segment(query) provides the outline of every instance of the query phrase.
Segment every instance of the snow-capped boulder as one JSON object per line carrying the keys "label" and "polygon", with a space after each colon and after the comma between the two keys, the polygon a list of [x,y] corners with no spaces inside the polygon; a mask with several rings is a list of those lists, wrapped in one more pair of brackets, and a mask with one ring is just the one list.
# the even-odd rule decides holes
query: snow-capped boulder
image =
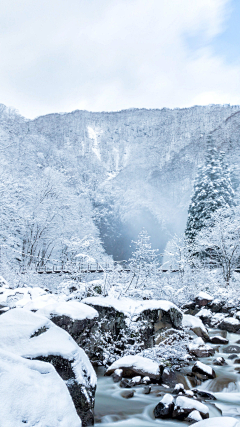
{"label": "snow-capped boulder", "polygon": [[[100,349],[104,346],[99,346],[99,337],[103,342],[106,336],[108,336],[105,346],[117,354],[123,354],[125,349],[129,348],[129,346],[134,346],[134,352],[140,352],[144,349],[154,346],[157,342],[160,332],[168,328],[177,328],[181,326],[182,322],[182,312],[171,302],[160,300],[153,300],[145,301],[128,298],[96,297],[88,297],[81,302],[95,308],[99,314],[98,323],[98,327],[90,333],[90,343],[88,343],[88,347],[92,348],[90,360],[94,361],[95,356],[101,361],[105,360],[104,351]],[[87,347],[83,345],[84,350]]]}
{"label": "snow-capped boulder", "polygon": [[206,292],[200,292],[195,299],[196,304],[202,307],[207,305],[213,301],[214,299],[213,297]]}
{"label": "snow-capped boulder", "polygon": [[183,396],[177,396],[173,412],[172,417],[182,421],[186,419],[189,415],[189,414],[195,410],[199,412],[202,418],[205,419],[209,417],[209,411],[208,407],[204,404],[196,400]]}
{"label": "snow-capped boulder", "polygon": [[128,355],[130,356],[125,356],[119,359],[112,364],[106,371],[105,375],[109,376],[117,369],[122,369],[123,373],[122,376],[125,377],[132,378],[139,374],[142,377],[148,376],[151,379],[160,380],[161,376],[161,368],[158,363],[150,359],[141,356],[135,355],[136,356]]}
{"label": "snow-capped boulder", "polygon": [[209,342],[213,344],[227,345],[229,342],[229,340],[223,337],[219,336],[212,336],[214,337],[210,337]]}
{"label": "snow-capped boulder", "polygon": [[82,420],[83,426],[93,424],[93,413],[94,397],[96,385],[96,375],[88,358],[84,351],[77,345],[67,332],[57,326],[47,318],[36,314],[24,309],[19,309],[15,308],[0,316],[0,349],[28,359],[37,359],[46,362],[50,362],[55,368],[58,373],[65,382],[67,386],[77,412]]}
{"label": "snow-capped boulder", "polygon": [[218,328],[224,330],[228,331],[226,332],[240,333],[240,322],[238,319],[231,317],[227,317],[218,324]]}
{"label": "snow-capped boulder", "polygon": [[60,377],[52,365],[48,363],[34,360],[29,360],[6,351],[0,349],[0,371],[1,375],[0,390],[0,403],[1,425],[12,427],[23,425],[32,426],[36,426],[81,427],[82,423],[77,413],[65,383]]}
{"label": "snow-capped boulder", "polygon": [[163,323],[164,321],[164,316],[167,316],[166,323],[170,323],[172,328],[173,327],[177,328],[182,326],[182,313],[175,304],[165,300],[136,300],[129,298],[122,298],[118,299],[110,297],[90,297],[83,300],[82,302],[91,305],[99,307],[110,307],[130,318],[137,320],[137,318],[146,312],[157,311],[161,311],[161,317]]}
{"label": "snow-capped boulder", "polygon": [[98,326],[97,322],[98,320],[98,312],[90,306],[77,301],[72,300],[70,301],[60,301],[47,305],[38,311],[37,314],[43,315],[52,320],[55,324],[68,332],[80,347],[84,348],[85,351],[90,359],[93,360],[96,353],[96,348],[91,345],[91,335],[95,333],[95,330]]}
{"label": "snow-capped boulder", "polygon": [[182,323],[183,327],[191,329],[197,336],[202,338],[206,341],[210,340],[209,339],[209,336],[207,331],[201,320],[198,317],[190,315],[183,315],[183,318]]}
{"label": "snow-capped boulder", "polygon": [[170,394],[165,394],[163,398],[157,405],[154,409],[154,417],[157,418],[165,419],[173,417],[172,416],[172,415],[174,407],[174,397]]}
{"label": "snow-capped boulder", "polygon": [[201,339],[203,338],[198,337],[188,344],[189,353],[197,357],[209,357],[214,355],[215,351],[210,345],[203,343],[205,342]]}
{"label": "snow-capped boulder", "polygon": [[213,379],[216,377],[216,373],[215,372],[210,366],[203,363],[199,361],[197,361],[192,368],[192,371],[195,375],[196,373],[201,374],[207,377],[207,379]]}

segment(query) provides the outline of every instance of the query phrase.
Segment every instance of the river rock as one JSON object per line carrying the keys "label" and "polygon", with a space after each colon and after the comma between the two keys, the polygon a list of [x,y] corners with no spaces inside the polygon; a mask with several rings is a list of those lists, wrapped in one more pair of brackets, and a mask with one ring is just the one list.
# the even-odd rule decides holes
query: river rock
{"label": "river rock", "polygon": [[185,421],[190,423],[191,425],[197,422],[202,421],[202,418],[199,412],[200,411],[195,410],[191,412],[187,417]]}
{"label": "river rock", "polygon": [[175,418],[181,421],[185,420],[188,416],[189,414],[195,410],[197,410],[200,414],[203,419],[209,418],[209,411],[207,406],[200,402],[196,400],[183,396],[177,396],[174,408],[172,415],[172,418]]}
{"label": "river rock", "polygon": [[203,357],[209,357],[214,355],[215,351],[212,347],[207,344],[205,344],[201,337],[194,339],[193,341],[188,344],[189,352],[191,354],[195,356],[200,358]]}
{"label": "river rock", "polygon": [[234,364],[240,364],[240,358],[236,358],[234,361]]}
{"label": "river rock", "polygon": [[117,369],[113,372],[112,377],[112,378],[115,383],[121,381],[123,372],[122,369]]}
{"label": "river rock", "polygon": [[132,386],[131,381],[127,379],[125,379],[125,378],[121,380],[120,385],[121,388],[131,388]]}
{"label": "river rock", "polygon": [[134,395],[135,391],[133,390],[129,391],[131,390],[127,391],[123,391],[121,394],[122,397],[126,399],[132,398]]}
{"label": "river rock", "polygon": [[218,324],[218,328],[221,329],[225,330],[228,332],[236,333],[240,333],[240,322],[238,319],[231,317],[227,317]]}
{"label": "river rock", "polygon": [[229,340],[220,336],[212,336],[214,337],[210,337],[209,342],[213,344],[217,344],[226,345],[229,343]]}
{"label": "river rock", "polygon": [[237,358],[239,356],[236,354],[231,354],[228,358],[229,360],[233,360]]}
{"label": "river rock", "polygon": [[212,302],[215,299],[212,296],[205,292],[200,292],[195,299],[195,303],[201,307],[205,306]]}
{"label": "river rock", "polygon": [[226,347],[222,350],[224,354],[225,353],[229,354],[232,353],[240,353],[240,346],[238,345],[232,344],[234,345],[228,345],[230,346]]}
{"label": "river rock", "polygon": [[215,396],[212,394],[208,392],[201,390],[197,389],[193,389],[194,394],[201,398],[203,398],[205,400],[216,400]]}
{"label": "river rock", "polygon": [[218,366],[222,366],[227,364],[224,358],[222,357],[217,357],[217,358],[213,360],[213,365]]}
{"label": "river rock", "polygon": [[154,417],[157,418],[165,419],[173,417],[172,416],[172,415],[174,407],[174,399],[172,395],[170,394],[165,394],[163,398],[157,405],[154,409]]}
{"label": "river rock", "polygon": [[199,318],[195,316],[187,315],[183,315],[183,327],[191,329],[197,336],[207,341],[209,340],[209,335],[207,331],[200,318]]}
{"label": "river rock", "polygon": [[133,356],[129,355],[130,356],[125,356],[119,359],[112,364],[107,370],[105,374],[107,376],[111,375],[117,369],[122,369],[123,373],[123,377],[132,378],[138,375],[143,377],[147,376],[151,379],[160,380],[163,368],[161,368],[158,363],[151,360],[151,359],[136,355],[137,356]]}
{"label": "river rock", "polygon": [[215,372],[210,366],[203,363],[199,361],[197,361],[192,368],[192,372],[195,374],[201,374],[207,376],[207,379],[213,379],[216,377],[216,373]]}
{"label": "river rock", "polygon": [[23,309],[13,309],[0,316],[0,348],[12,353],[29,359],[36,360],[53,365],[56,371],[65,383],[77,412],[82,421],[83,426],[93,425],[94,421],[93,413],[95,389],[96,389],[96,374],[86,354],[74,341],[67,332],[57,326],[47,318]]}
{"label": "river rock", "polygon": [[151,386],[148,385],[144,387],[143,390],[143,394],[147,394],[145,395],[150,394],[151,390]]}
{"label": "river rock", "polygon": [[173,392],[175,394],[179,394],[181,391],[181,393],[185,393],[184,385],[181,383],[179,383],[175,385]]}

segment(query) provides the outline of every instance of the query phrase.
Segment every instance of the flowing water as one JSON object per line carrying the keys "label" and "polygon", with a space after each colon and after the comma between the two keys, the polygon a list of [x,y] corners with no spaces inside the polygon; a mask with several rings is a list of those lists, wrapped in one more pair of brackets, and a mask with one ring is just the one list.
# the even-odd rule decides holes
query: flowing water
{"label": "flowing water", "polygon": [[[153,410],[162,397],[163,393],[167,392],[167,388],[160,386],[152,386],[152,392],[148,395],[143,394],[143,386],[134,387],[135,392],[134,397],[127,399],[122,397],[123,389],[119,387],[119,383],[114,383],[111,377],[104,377],[104,368],[98,369],[98,384],[96,396],[95,413],[95,427],[155,427],[159,426],[166,427],[175,427],[189,424],[173,420],[167,420],[155,419],[153,415]],[[217,351],[213,357],[199,359],[204,363],[213,367],[217,376],[215,379],[203,382],[198,388],[213,393],[218,400],[206,403],[209,408],[210,417],[227,416],[240,418],[240,373],[235,369],[240,369],[240,363],[235,365],[234,360],[228,360],[229,354],[222,353],[225,346],[214,346]],[[212,359],[219,356],[223,356],[227,362],[227,366],[212,366]],[[235,334],[228,334],[229,346],[235,343],[239,340],[240,336]],[[220,335],[221,331],[213,330],[208,332],[212,335]],[[190,384],[187,378],[185,378],[185,384]]]}

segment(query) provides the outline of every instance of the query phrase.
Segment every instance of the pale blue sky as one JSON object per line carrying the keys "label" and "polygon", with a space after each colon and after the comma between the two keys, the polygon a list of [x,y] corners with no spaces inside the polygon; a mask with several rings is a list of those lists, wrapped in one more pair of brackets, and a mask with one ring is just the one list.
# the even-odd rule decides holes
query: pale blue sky
{"label": "pale blue sky", "polygon": [[67,0],[2,0],[0,6],[0,103],[14,107],[27,117],[31,118],[46,113],[84,109],[95,111],[109,111],[135,107],[140,108],[186,107],[198,104],[221,103],[240,104],[240,0]]}

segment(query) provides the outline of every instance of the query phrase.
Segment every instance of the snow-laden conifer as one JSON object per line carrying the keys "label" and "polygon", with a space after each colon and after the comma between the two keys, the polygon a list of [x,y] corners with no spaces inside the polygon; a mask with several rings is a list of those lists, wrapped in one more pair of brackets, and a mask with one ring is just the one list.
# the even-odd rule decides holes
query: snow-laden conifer
{"label": "snow-laden conifer", "polygon": [[223,152],[219,153],[217,149],[215,148],[211,137],[208,137],[207,146],[207,151],[204,165],[200,167],[195,180],[194,188],[188,212],[188,219],[185,233],[188,243],[193,244],[197,235],[211,218],[214,212],[221,208],[230,207],[234,205],[234,193],[231,182],[228,165],[224,163]]}

